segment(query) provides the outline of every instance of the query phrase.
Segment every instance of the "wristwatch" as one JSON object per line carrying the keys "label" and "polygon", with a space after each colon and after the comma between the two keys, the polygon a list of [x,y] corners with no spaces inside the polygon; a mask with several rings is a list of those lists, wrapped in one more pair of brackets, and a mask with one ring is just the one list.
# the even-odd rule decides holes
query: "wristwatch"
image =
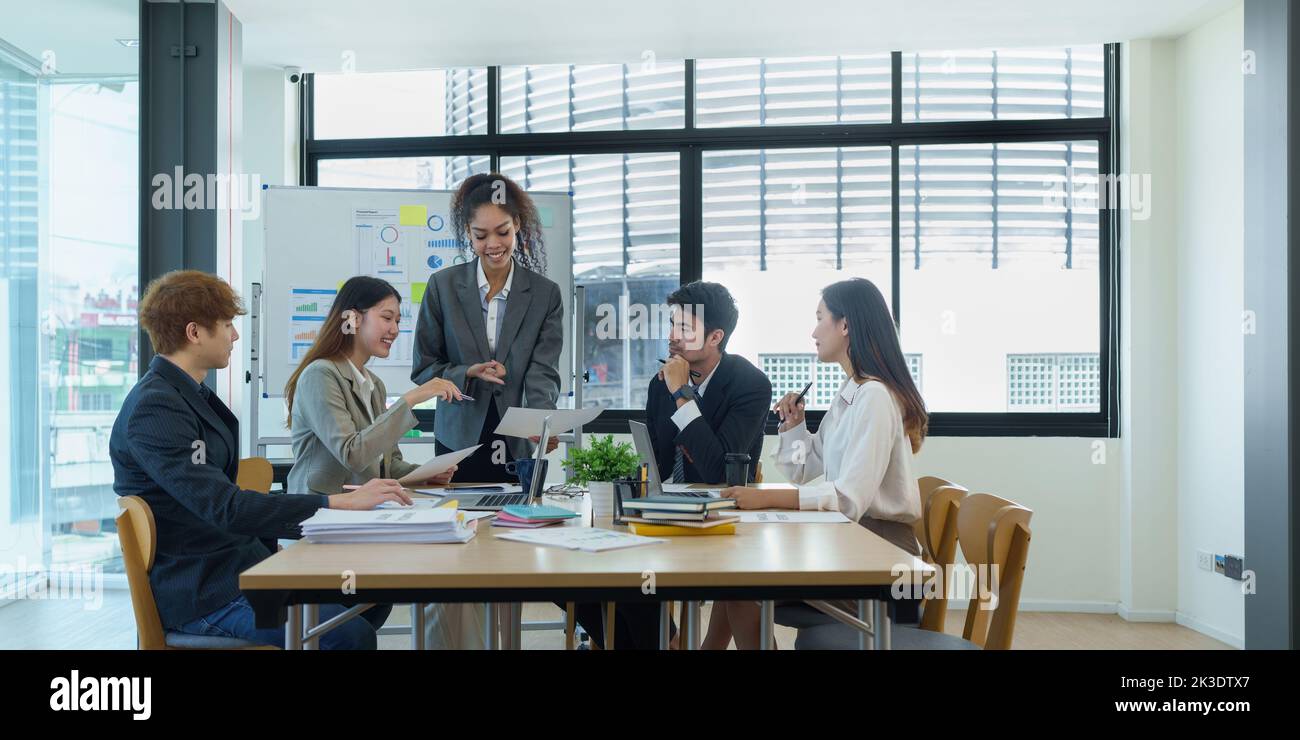
{"label": "wristwatch", "polygon": [[697,399],[695,388],[689,384],[685,384],[672,394],[672,400],[684,399],[688,401],[693,401]]}

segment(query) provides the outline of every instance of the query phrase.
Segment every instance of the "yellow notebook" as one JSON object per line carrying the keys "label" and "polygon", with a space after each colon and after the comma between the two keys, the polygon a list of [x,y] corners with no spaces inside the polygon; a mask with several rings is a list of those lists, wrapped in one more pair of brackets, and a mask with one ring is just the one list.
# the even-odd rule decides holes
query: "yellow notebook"
{"label": "yellow notebook", "polygon": [[630,531],[634,534],[645,536],[696,536],[719,535],[735,535],[735,523],[723,524],[707,528],[697,528],[630,522],[628,526]]}

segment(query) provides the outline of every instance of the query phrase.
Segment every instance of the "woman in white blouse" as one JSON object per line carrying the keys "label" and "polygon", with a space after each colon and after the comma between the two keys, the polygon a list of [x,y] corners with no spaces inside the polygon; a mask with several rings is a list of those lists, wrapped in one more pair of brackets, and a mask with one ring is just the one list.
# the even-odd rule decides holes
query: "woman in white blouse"
{"label": "woman in white blouse", "polygon": [[[803,400],[795,403],[798,393],[788,393],[774,408],[781,420],[777,467],[796,486],[791,490],[761,490],[749,487],[728,487],[721,495],[737,499],[740,509],[777,509],[836,510],[911,554],[921,554],[911,526],[921,515],[920,497],[912,461],[926,434],[929,414],[907,368],[892,317],[880,291],[868,280],[856,278],[826,286],[816,313],[818,323],[812,334],[820,361],[839,363],[847,376],[815,434],[806,427]],[[716,602],[705,646],[725,648],[733,634],[739,649],[758,648],[758,605],[754,602]]]}

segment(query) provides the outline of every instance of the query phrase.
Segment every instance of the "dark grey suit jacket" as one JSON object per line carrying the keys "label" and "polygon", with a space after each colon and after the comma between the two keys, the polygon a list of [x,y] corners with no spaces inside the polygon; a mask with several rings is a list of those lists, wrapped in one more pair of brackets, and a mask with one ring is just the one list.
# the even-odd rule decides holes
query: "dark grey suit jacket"
{"label": "dark grey suit jacket", "polygon": [[195,380],[163,356],[154,356],[147,371],[127,395],[116,418],[109,443],[116,494],[141,496],[153,510],[157,533],[157,547],[150,582],[163,628],[171,629],[213,612],[239,596],[238,575],[271,554],[275,538],[298,538],[301,533],[300,523],[329,503],[323,495],[271,495],[239,489],[235,482],[239,461],[238,420],[215,395],[205,401]]}
{"label": "dark grey suit jacket", "polygon": [[[476,401],[438,405],[435,417],[435,438],[448,448],[461,449],[478,443],[490,403],[495,403],[501,417],[512,406],[554,410],[560,389],[559,358],[562,350],[564,311],[559,285],[545,277],[516,264],[495,353],[490,354],[477,279],[478,260],[444,269],[430,276],[420,311],[414,338],[412,381],[419,384],[438,376],[452,382]],[[468,366],[494,359],[506,366],[505,386],[493,384],[477,379],[465,380]],[[511,460],[532,455],[533,445],[526,439],[511,439],[507,443]]]}

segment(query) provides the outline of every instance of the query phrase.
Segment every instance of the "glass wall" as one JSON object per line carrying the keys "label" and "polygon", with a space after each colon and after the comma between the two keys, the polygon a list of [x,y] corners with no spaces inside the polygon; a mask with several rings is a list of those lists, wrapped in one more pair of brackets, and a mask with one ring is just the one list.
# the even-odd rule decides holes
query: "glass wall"
{"label": "glass wall", "polygon": [[[117,410],[138,375],[137,319],[138,281],[138,50],[118,41],[106,27],[102,47],[72,49],[55,24],[35,17],[0,29],[0,300],[7,313],[0,329],[0,392],[6,399],[0,423],[0,561],[16,571],[91,566],[109,574],[122,571],[113,517],[118,513],[107,444]],[[122,36],[135,36],[137,9],[114,4]]]}

